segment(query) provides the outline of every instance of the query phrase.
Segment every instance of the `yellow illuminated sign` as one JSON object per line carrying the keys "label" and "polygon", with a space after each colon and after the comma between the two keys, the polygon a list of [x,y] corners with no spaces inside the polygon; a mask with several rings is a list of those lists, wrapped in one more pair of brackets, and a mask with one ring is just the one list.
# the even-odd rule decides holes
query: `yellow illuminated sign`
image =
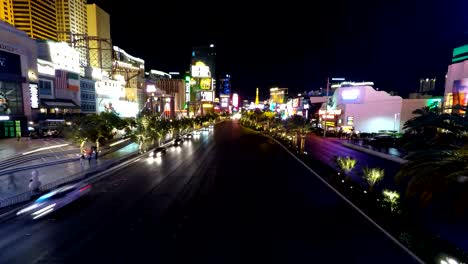
{"label": "yellow illuminated sign", "polygon": [[204,78],[200,80],[200,89],[206,90],[210,90],[211,88],[211,78]]}

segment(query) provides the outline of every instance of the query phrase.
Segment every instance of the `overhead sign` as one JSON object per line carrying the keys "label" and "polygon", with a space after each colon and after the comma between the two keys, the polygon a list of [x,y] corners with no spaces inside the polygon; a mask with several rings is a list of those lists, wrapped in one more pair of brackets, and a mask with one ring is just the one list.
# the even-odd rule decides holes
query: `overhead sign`
{"label": "overhead sign", "polygon": [[30,96],[31,108],[34,109],[38,109],[39,107],[39,100],[38,85],[36,84],[31,83],[30,85],[29,83],[30,92]]}
{"label": "overhead sign", "polygon": [[12,75],[21,76],[21,65],[20,56],[17,54],[7,52],[0,50],[0,74],[5,74]]}

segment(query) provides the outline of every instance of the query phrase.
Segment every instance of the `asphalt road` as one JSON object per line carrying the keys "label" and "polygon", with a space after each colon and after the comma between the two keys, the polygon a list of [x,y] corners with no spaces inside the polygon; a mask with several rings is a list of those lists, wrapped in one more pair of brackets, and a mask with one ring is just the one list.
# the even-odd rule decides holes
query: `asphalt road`
{"label": "asphalt road", "polygon": [[280,147],[274,144],[268,139],[243,129],[236,122],[225,122],[216,126],[215,131],[204,134],[179,148],[175,148],[160,159],[144,158],[96,184],[88,197],[35,223],[20,218],[0,224],[0,263],[416,263],[410,256],[340,198]]}

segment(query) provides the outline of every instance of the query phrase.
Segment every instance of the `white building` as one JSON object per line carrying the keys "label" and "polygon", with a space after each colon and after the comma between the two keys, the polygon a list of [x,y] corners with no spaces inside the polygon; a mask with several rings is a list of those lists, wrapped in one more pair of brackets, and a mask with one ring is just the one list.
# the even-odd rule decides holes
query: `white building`
{"label": "white building", "polygon": [[440,107],[442,98],[403,99],[401,96],[394,96],[384,91],[379,91],[373,88],[371,83],[349,83],[336,89],[331,97],[331,105],[328,106],[328,110],[325,110],[325,103],[320,112],[320,117],[324,127],[326,122],[328,129],[336,129],[351,130],[369,133],[377,133],[383,131],[391,131],[402,132],[404,123],[414,117],[413,111],[428,106],[436,104]]}
{"label": "white building", "polygon": [[403,99],[399,96],[393,96],[384,91],[378,91],[368,85],[356,85],[337,88],[332,98],[333,105],[331,109],[339,109],[342,111],[338,119],[338,125],[345,126],[350,126],[354,127],[355,131],[366,132],[377,132],[381,130],[399,130],[400,124],[400,118]]}

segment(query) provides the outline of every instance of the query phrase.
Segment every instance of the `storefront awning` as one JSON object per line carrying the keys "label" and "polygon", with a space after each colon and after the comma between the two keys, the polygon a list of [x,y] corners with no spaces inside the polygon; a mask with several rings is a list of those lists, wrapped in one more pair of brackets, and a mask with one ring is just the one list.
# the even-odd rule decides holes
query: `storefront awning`
{"label": "storefront awning", "polygon": [[65,99],[42,99],[41,101],[41,105],[46,108],[51,108],[70,109],[80,109],[80,105],[79,107],[74,101]]}

